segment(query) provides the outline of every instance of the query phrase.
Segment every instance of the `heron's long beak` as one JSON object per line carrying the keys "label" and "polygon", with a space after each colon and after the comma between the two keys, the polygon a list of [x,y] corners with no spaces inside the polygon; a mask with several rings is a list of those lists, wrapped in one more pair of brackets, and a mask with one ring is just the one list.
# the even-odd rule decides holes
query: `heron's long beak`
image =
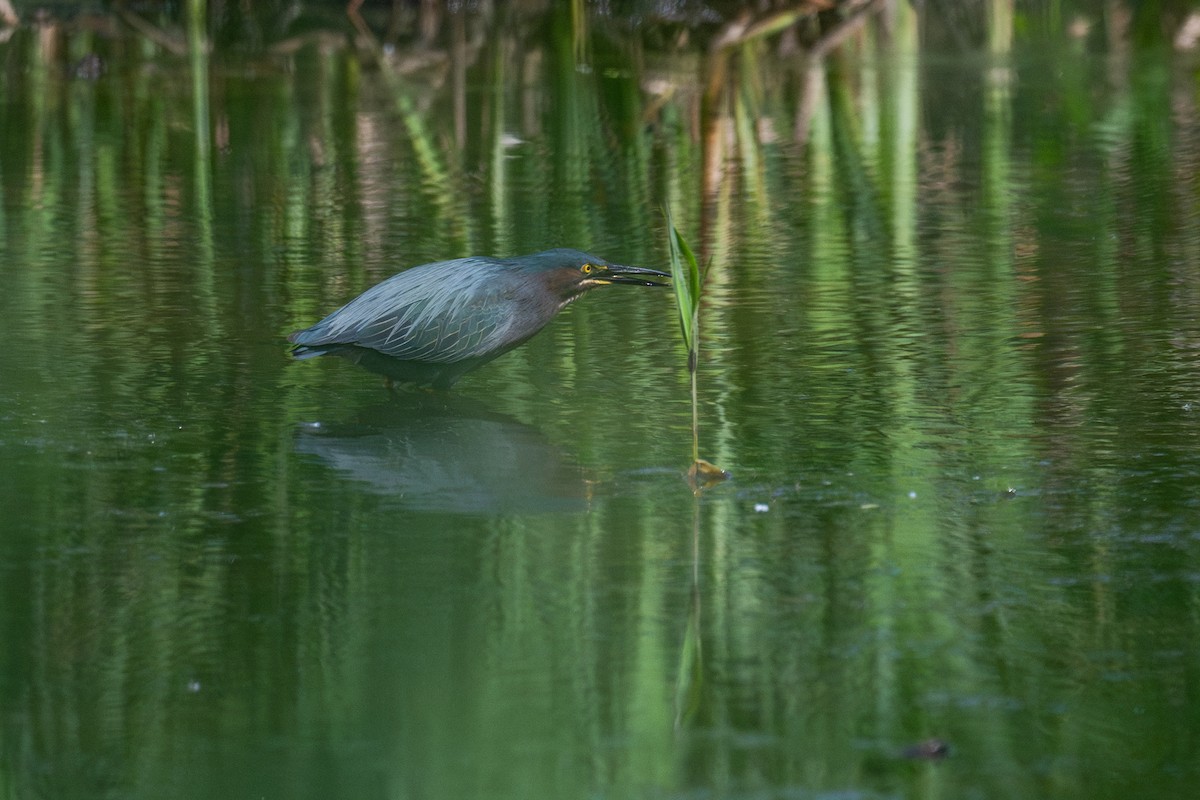
{"label": "heron's long beak", "polygon": [[596,281],[612,284],[651,286],[666,286],[670,284],[654,279],[659,278],[670,278],[669,274],[652,269],[610,264],[599,274],[593,276]]}

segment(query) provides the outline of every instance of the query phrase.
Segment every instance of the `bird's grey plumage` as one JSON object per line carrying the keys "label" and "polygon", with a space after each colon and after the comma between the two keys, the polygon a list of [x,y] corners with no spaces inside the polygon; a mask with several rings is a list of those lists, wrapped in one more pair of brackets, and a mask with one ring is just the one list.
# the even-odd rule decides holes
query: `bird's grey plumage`
{"label": "bird's grey plumage", "polygon": [[[400,273],[371,288],[312,327],[296,335],[293,341],[301,345],[351,344],[372,349],[396,359],[451,363],[482,355],[515,340],[522,341],[543,325],[521,332],[523,306],[547,302],[535,294],[495,280],[512,267],[496,259],[471,257],[420,266]],[[477,290],[480,285],[488,287],[483,293]]]}
{"label": "bird's grey plumage", "polygon": [[[613,265],[577,250],[560,249],[509,259],[474,256],[422,265],[397,274],[369,289],[316,324],[289,336],[298,359],[335,353],[402,382],[427,383],[446,389],[465,373],[523,343],[545,326],[561,309],[598,283],[572,271],[588,263],[631,273],[666,277],[655,271]],[[641,280],[644,285],[656,285],[651,281]]]}

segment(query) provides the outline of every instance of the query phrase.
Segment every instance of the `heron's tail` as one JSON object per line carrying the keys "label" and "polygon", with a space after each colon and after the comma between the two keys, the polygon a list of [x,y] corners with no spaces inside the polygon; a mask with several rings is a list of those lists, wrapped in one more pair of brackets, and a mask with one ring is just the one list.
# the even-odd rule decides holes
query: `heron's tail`
{"label": "heron's tail", "polygon": [[320,331],[315,330],[316,326],[295,331],[288,335],[288,341],[296,345],[291,352],[295,359],[302,360],[328,354],[330,350],[329,343],[321,341],[322,336]]}
{"label": "heron's tail", "polygon": [[303,345],[298,345],[292,349],[292,356],[298,360],[303,360],[328,354],[330,350],[318,347],[311,347]]}

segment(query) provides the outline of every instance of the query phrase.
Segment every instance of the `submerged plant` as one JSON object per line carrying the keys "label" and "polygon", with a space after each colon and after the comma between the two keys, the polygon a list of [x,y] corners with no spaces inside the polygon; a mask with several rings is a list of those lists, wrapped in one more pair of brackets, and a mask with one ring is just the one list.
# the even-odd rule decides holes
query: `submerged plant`
{"label": "submerged plant", "polygon": [[695,490],[729,477],[727,473],[699,457],[699,420],[697,378],[699,355],[699,311],[703,278],[698,262],[692,250],[675,226],[669,208],[663,210],[667,224],[672,283],[684,342],[687,350],[687,363],[689,375],[692,417],[692,462],[687,474]]}

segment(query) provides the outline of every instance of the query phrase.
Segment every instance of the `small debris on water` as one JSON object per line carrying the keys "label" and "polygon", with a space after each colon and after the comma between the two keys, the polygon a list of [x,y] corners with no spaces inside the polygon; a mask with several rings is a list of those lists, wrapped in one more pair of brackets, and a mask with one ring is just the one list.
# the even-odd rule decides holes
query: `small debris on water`
{"label": "small debris on water", "polygon": [[766,513],[771,509],[767,503],[755,503],[754,508],[755,513]]}
{"label": "small debris on water", "polygon": [[917,495],[916,491],[909,491],[907,495],[908,499],[916,499]]}
{"label": "small debris on water", "polygon": [[908,759],[934,761],[940,760],[950,755],[950,746],[942,740],[936,738],[932,738],[904,748],[901,752],[902,757]]}

